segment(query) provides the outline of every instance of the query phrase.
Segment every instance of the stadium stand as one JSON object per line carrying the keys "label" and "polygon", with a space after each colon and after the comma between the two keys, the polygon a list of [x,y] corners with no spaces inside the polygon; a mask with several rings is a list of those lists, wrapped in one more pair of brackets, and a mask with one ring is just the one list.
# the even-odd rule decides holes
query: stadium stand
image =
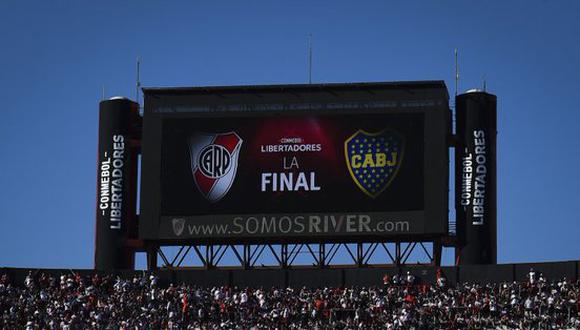
{"label": "stadium stand", "polygon": [[577,262],[538,264],[535,268],[528,265],[502,265],[512,269],[511,274],[521,278],[504,281],[463,281],[456,283],[446,277],[450,270],[456,270],[456,275],[471,271],[450,267],[436,270],[435,277],[427,281],[409,270],[381,273],[380,285],[364,286],[353,285],[341,286],[279,287],[215,285],[173,284],[159,272],[98,273],[87,271],[27,271],[22,279],[25,269],[0,269],[0,328],[53,329],[80,329],[93,328],[141,329],[156,328],[179,329],[335,329],[430,329],[434,328],[453,329],[461,328],[508,329],[580,328],[580,281],[570,277],[550,278],[541,269],[564,270],[572,264],[577,271]]}

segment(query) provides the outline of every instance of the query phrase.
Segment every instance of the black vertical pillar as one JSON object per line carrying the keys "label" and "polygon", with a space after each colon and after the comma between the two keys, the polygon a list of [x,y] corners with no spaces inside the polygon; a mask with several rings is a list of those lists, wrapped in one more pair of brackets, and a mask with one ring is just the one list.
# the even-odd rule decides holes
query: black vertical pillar
{"label": "black vertical pillar", "polygon": [[97,175],[96,225],[95,260],[95,269],[100,270],[126,269],[133,267],[134,255],[126,246],[125,241],[134,230],[136,214],[135,202],[136,198],[137,154],[136,148],[131,146],[131,142],[135,137],[139,114],[138,104],[127,99],[118,97],[100,102],[99,108],[99,133]]}
{"label": "black vertical pillar", "polygon": [[455,200],[457,220],[457,234],[460,242],[459,257],[459,264],[495,264],[497,260],[497,223],[496,170],[497,102],[496,96],[476,90],[456,96],[456,128],[457,142],[455,156]]}

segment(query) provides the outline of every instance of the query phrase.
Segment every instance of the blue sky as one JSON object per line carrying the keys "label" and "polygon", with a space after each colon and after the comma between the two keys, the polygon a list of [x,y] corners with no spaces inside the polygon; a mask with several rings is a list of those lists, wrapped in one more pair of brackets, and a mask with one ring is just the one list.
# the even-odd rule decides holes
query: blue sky
{"label": "blue sky", "polygon": [[197,2],[125,1],[1,1],[0,6],[0,97],[0,266],[88,268],[93,267],[94,223],[98,103],[105,85],[106,95],[135,96],[135,58],[142,58],[142,83],[146,86],[184,86],[298,83],[307,82],[307,35],[313,33],[313,82],[346,82],[444,79],[453,95],[453,48],[460,50],[461,91],[481,85],[484,78],[490,92],[498,95],[498,262],[519,262],[580,259],[579,177],[577,170],[580,159],[580,111],[577,100],[580,89],[580,2],[575,0],[546,1],[248,1]]}

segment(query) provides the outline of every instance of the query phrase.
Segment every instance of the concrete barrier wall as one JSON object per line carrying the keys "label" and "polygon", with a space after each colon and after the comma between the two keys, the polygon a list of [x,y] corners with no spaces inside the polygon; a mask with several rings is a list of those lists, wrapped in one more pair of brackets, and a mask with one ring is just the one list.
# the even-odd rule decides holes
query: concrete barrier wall
{"label": "concrete barrier wall", "polygon": [[576,266],[576,262],[570,261],[572,262],[561,262],[555,263],[549,262],[539,263],[517,264],[514,265],[515,269],[515,281],[522,281],[526,280],[529,272],[532,267],[537,274],[538,277],[541,272],[547,279],[554,279],[566,277],[567,279],[571,279],[578,278],[577,273]]}
{"label": "concrete barrier wall", "polygon": [[230,285],[231,281],[230,271],[212,270],[207,271],[205,270],[184,270],[182,271],[177,271],[173,272],[175,275],[175,279],[177,283],[182,283],[193,284],[206,287],[219,286],[226,286]]}
{"label": "concrete barrier wall", "polygon": [[286,272],[288,279],[288,287],[296,288],[307,287],[315,288],[332,287],[339,287],[344,285],[344,269],[297,269],[295,270],[287,270]]}
{"label": "concrete barrier wall", "polygon": [[401,268],[401,275],[406,276],[408,272],[416,277],[416,281],[424,283],[434,283],[436,280],[436,275],[437,269],[436,267],[422,266],[409,266]]}
{"label": "concrete barrier wall", "polygon": [[514,264],[503,264],[501,265],[473,265],[467,266],[467,265],[459,267],[459,282],[465,282],[492,283],[511,281],[514,281]]}
{"label": "concrete barrier wall", "polygon": [[441,267],[441,270],[444,276],[447,278],[449,285],[456,285],[459,281],[459,267]]}
{"label": "concrete barrier wall", "polygon": [[261,287],[265,288],[276,287],[287,287],[287,276],[285,270],[231,270],[232,280],[231,285],[235,287]]}
{"label": "concrete barrier wall", "polygon": [[[384,275],[406,275],[407,271],[414,275],[418,281],[426,283],[434,283],[436,279],[437,268],[426,266],[408,266],[406,267],[319,269],[292,269],[286,270],[276,269],[232,270],[159,270],[155,272],[159,278],[161,284],[180,283],[203,286],[272,287],[311,287],[370,286],[382,286]],[[491,265],[478,265],[454,267],[440,267],[441,271],[452,285],[463,282],[473,282],[486,283],[512,281],[525,281],[531,268],[545,276],[547,280],[555,280],[565,278],[573,281],[580,278],[580,261],[568,261],[566,262],[553,262]],[[149,271],[141,271],[125,270],[106,273],[92,270],[44,269],[0,268],[0,274],[8,274],[14,284],[23,284],[25,278],[29,272],[36,276],[45,273],[58,277],[62,274],[78,273],[83,276],[90,276],[95,273],[102,274],[111,274],[125,278],[130,278],[136,275],[140,276]]]}
{"label": "concrete barrier wall", "polygon": [[392,275],[399,274],[399,269],[395,267],[391,267],[389,268],[369,268],[349,269],[345,269],[344,272],[345,286],[378,286],[383,285],[383,277],[388,274],[392,279]]}

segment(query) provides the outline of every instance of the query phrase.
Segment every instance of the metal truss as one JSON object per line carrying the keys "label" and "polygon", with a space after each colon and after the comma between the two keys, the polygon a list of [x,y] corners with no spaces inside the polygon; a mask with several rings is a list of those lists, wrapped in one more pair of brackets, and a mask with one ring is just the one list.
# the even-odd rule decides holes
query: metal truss
{"label": "metal truss", "polygon": [[441,243],[432,241],[416,241],[412,242],[337,243],[303,244],[218,245],[192,245],[172,247],[161,246],[151,247],[148,251],[148,269],[155,269],[159,267],[171,269],[197,268],[210,269],[229,267],[244,269],[269,268],[279,268],[283,269],[308,267],[312,268],[347,267],[366,267],[391,265],[395,266],[414,265],[440,265],[441,255]]}

